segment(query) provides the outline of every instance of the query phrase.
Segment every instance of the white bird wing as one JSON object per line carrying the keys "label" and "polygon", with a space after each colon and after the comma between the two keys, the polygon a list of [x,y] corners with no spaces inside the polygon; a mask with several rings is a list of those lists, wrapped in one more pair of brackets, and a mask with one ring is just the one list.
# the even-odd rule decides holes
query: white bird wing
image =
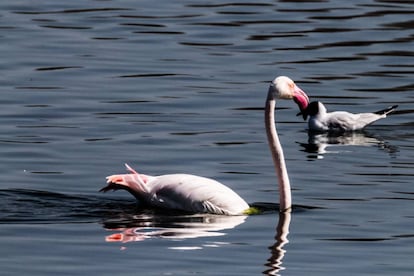
{"label": "white bird wing", "polygon": [[180,209],[192,212],[205,212],[219,214],[227,214],[232,215],[241,214],[249,208],[248,204],[238,195],[232,190],[226,186],[212,179],[202,177],[193,175],[183,174],[173,174],[169,175],[164,175],[155,177],[147,183],[149,189],[148,200],[151,205],[164,208]]}
{"label": "white bird wing", "polygon": [[362,128],[368,125],[373,123],[378,120],[386,117],[386,114],[378,115],[380,114],[372,113],[360,113],[355,115],[359,116],[358,117],[357,120],[359,123],[359,128]]}
{"label": "white bird wing", "polygon": [[386,115],[380,115],[373,113],[365,113],[353,114],[348,112],[342,111],[332,112],[327,114],[328,116],[326,120],[326,124],[330,130],[349,131],[359,130],[372,123],[379,119],[384,118]]}

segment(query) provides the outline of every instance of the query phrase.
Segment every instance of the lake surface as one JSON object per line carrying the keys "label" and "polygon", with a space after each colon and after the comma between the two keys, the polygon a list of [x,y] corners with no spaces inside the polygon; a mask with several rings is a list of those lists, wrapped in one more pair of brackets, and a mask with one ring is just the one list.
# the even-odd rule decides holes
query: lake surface
{"label": "lake surface", "polygon": [[[214,275],[412,275],[414,268],[414,69],[414,3],[405,0],[313,1],[49,1],[34,2],[30,1],[2,1],[0,14],[1,64],[0,155],[2,182],[0,189],[0,212],[1,274],[8,275]],[[250,203],[259,203],[268,210],[262,215],[227,217],[140,209],[130,195],[123,191],[99,194],[107,175],[124,172],[124,162],[147,174],[185,172],[214,178],[228,185]],[[288,75],[315,100],[322,100],[329,110],[347,110],[353,112],[375,111],[394,104],[400,105],[396,113],[368,127],[364,132],[335,137],[309,135],[293,101],[279,101],[276,115],[277,127],[284,150],[293,190],[294,211],[279,217],[277,210],[278,190],[263,127],[263,108],[269,82],[278,75]]]}

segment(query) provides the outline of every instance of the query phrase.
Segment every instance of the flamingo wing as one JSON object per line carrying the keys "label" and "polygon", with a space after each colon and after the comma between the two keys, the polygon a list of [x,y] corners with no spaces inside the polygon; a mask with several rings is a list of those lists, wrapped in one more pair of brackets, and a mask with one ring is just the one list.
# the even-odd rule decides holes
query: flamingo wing
{"label": "flamingo wing", "polygon": [[163,208],[169,208],[183,210],[191,212],[195,212],[231,215],[241,214],[249,208],[249,205],[235,192],[226,186],[212,179],[188,174],[172,174],[154,177],[148,184],[151,188],[147,201],[151,206],[155,206]]}

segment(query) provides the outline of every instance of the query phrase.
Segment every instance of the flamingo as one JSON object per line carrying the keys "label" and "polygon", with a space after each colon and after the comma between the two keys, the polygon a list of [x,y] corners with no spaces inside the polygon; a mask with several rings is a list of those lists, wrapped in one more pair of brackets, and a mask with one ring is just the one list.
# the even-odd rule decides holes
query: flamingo
{"label": "flamingo", "polygon": [[[258,212],[257,208],[251,207],[238,194],[228,187],[215,180],[199,176],[187,174],[171,174],[156,176],[152,176],[139,173],[125,163],[128,172],[130,173],[113,175],[107,177],[107,186],[103,187],[100,191],[105,192],[112,190],[124,189],[131,193],[139,201],[151,207],[173,209],[185,211],[193,213],[207,213],[223,215],[244,215],[253,214]],[[276,131],[274,114],[276,99],[293,99],[298,105],[303,113],[308,104],[309,100],[305,92],[298,87],[291,79],[285,76],[279,76],[270,83],[265,108],[265,127],[272,157],[278,180],[279,192],[279,208],[281,212],[290,210],[291,206],[291,192],[289,179],[282,148]]]}
{"label": "flamingo", "polygon": [[318,131],[343,132],[360,130],[380,119],[385,118],[396,109],[399,105],[394,105],[378,111],[369,113],[361,113],[355,114],[344,111],[327,112],[327,110],[323,103],[318,101],[314,101],[307,106],[304,112],[298,113],[303,115],[305,121],[309,115],[308,128],[312,131]]}

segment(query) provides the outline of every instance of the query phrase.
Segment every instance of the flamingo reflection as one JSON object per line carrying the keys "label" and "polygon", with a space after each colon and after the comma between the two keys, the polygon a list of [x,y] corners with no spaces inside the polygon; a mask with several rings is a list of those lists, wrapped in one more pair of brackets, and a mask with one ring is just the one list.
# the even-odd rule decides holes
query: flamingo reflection
{"label": "flamingo reflection", "polygon": [[119,232],[106,236],[105,240],[108,242],[118,242],[123,243],[134,242],[138,242],[153,238],[176,239],[183,239],[220,236],[226,235],[226,230],[232,229],[245,222],[247,216],[226,216],[207,214],[183,215],[174,215],[144,214],[131,217],[129,221],[119,220],[117,224],[112,221],[104,222],[104,227],[109,230]]}
{"label": "flamingo reflection", "polygon": [[289,233],[289,229],[291,218],[291,214],[290,210],[285,212],[279,212],[279,219],[278,224],[276,230],[275,243],[269,247],[271,255],[266,264],[269,268],[262,273],[268,275],[281,275],[278,273],[286,268],[282,265],[283,263],[283,259],[285,255],[286,251],[284,247],[289,241],[287,237]]}

